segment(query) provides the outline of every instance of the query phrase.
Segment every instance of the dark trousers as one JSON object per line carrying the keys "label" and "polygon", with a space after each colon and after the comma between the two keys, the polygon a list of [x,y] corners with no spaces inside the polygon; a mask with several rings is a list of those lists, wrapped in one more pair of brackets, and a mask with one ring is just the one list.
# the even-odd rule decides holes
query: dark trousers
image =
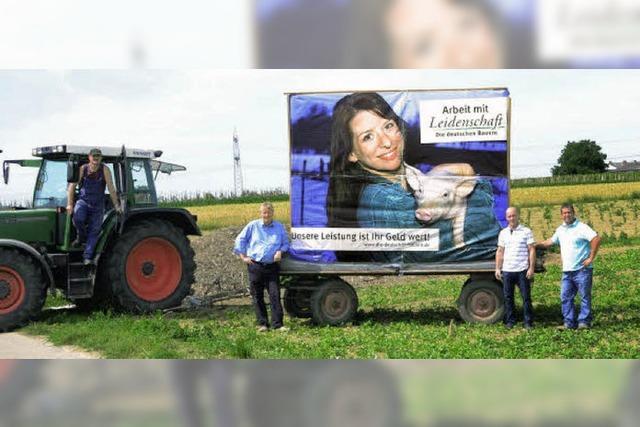
{"label": "dark trousers", "polygon": [[517,284],[520,290],[523,302],[524,320],[524,325],[531,325],[533,321],[533,312],[531,298],[531,290],[530,281],[526,276],[526,270],[518,272],[502,272],[503,284],[503,290],[505,302],[505,313],[504,320],[505,324],[515,324],[516,322],[514,311],[514,293],[515,285]]}
{"label": "dark trousers", "polygon": [[265,288],[268,292],[271,306],[272,325],[275,329],[283,326],[283,309],[280,301],[279,280],[279,265],[276,263],[264,265],[257,263],[248,265],[248,270],[250,286],[250,290],[257,319],[257,323],[262,326],[269,326],[266,306],[264,300],[264,294]]}
{"label": "dark trousers", "polygon": [[100,232],[104,214],[104,210],[103,205],[90,205],[80,198],[75,205],[72,219],[78,235],[79,240],[86,243],[83,259],[93,259],[94,253]]}

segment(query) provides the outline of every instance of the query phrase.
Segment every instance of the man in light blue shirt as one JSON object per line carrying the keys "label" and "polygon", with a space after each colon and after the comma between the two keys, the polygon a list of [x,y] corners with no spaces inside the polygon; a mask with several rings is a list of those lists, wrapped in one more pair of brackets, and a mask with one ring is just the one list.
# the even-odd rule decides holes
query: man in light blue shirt
{"label": "man in light blue shirt", "polygon": [[581,297],[581,305],[577,320],[577,328],[582,329],[587,329],[591,327],[592,316],[591,307],[591,296],[593,272],[593,262],[600,246],[601,239],[592,228],[576,219],[573,204],[566,203],[561,206],[561,213],[564,223],[557,228],[554,234],[551,238],[537,244],[538,247],[547,248],[555,244],[560,244],[563,272],[561,287],[561,299],[564,322],[563,329],[576,329],[576,312],[574,304],[575,295],[579,292]]}
{"label": "man in light blue shirt", "polygon": [[264,332],[268,330],[269,324],[264,298],[264,290],[268,291],[270,302],[273,328],[282,331],[288,330],[283,325],[283,309],[280,301],[279,278],[279,264],[283,254],[289,250],[289,241],[285,227],[279,222],[273,220],[274,210],[272,203],[264,202],[260,208],[261,218],[248,223],[235,240],[234,251],[247,265],[250,285],[250,291],[256,313],[259,332]]}

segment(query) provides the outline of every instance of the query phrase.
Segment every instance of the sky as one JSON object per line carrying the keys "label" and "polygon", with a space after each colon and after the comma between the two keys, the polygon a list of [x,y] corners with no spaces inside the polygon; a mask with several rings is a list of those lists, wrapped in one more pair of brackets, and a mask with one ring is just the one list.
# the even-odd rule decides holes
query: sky
{"label": "sky", "polygon": [[[32,147],[60,144],[125,146],[164,150],[163,160],[186,165],[189,171],[158,178],[157,187],[162,194],[232,191],[233,187],[232,137],[235,127],[239,136],[245,189],[255,190],[279,188],[288,190],[288,132],[286,92],[509,87],[512,99],[511,147],[511,178],[549,175],[565,142],[590,138],[601,145],[611,161],[640,159],[640,122],[637,118],[640,105],[640,71],[630,70],[265,70],[224,70],[158,71],[134,69],[110,71],[0,71],[0,150],[0,160],[30,157]],[[15,167],[9,185],[0,184],[1,200],[28,200],[31,196],[35,173]]]}

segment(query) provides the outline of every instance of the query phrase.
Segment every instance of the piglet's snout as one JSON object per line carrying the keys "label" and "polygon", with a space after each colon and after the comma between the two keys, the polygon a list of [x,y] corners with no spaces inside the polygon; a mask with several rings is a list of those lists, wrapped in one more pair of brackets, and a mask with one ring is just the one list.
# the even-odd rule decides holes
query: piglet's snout
{"label": "piglet's snout", "polygon": [[417,219],[421,221],[428,222],[432,220],[432,216],[430,212],[428,210],[424,209],[420,208],[422,209],[417,209],[415,213]]}

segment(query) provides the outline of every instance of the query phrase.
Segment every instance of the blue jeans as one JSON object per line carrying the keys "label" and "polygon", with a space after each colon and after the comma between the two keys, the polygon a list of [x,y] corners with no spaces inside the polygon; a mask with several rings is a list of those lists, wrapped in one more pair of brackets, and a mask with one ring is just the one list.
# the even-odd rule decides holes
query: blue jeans
{"label": "blue jeans", "polygon": [[[583,268],[579,270],[563,272],[561,286],[561,296],[562,312],[565,325],[573,328],[580,324],[590,325],[592,320],[591,305],[591,299],[593,268]],[[581,301],[580,310],[576,320],[576,312],[574,302],[575,297],[578,292],[581,297]]]}
{"label": "blue jeans", "polygon": [[530,281],[526,276],[526,270],[518,272],[502,272],[503,284],[503,290],[505,301],[505,308],[504,323],[512,325],[516,323],[514,311],[514,293],[515,285],[518,285],[523,302],[524,320],[524,325],[532,325],[533,319],[533,312],[531,298],[531,290]]}
{"label": "blue jeans", "polygon": [[73,222],[77,232],[79,240],[86,243],[85,249],[83,255],[83,259],[93,259],[95,248],[97,243],[103,219],[104,213],[103,205],[97,206],[88,204],[84,200],[79,199],[74,207]]}

